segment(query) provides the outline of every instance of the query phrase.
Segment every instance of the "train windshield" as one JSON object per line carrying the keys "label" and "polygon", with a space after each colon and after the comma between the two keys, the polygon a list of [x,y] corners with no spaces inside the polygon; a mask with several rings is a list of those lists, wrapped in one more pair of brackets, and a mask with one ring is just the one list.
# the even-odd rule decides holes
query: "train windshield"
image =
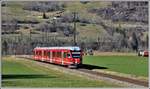
{"label": "train windshield", "polygon": [[72,57],[75,58],[80,58],[81,56],[81,54],[80,56],[81,52],[72,52]]}

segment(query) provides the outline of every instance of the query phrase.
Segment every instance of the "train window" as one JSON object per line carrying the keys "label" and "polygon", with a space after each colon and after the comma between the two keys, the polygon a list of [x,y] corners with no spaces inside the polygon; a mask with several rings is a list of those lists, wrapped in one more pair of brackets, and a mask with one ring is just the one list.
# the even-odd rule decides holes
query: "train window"
{"label": "train window", "polygon": [[57,51],[56,53],[56,57],[59,57],[59,55]]}
{"label": "train window", "polygon": [[55,52],[53,52],[52,55],[53,58],[55,56]]}
{"label": "train window", "polygon": [[39,51],[39,57],[41,55],[41,51]]}
{"label": "train window", "polygon": [[37,51],[37,55],[39,55],[39,51]]}
{"label": "train window", "polygon": [[39,55],[42,56],[42,51],[39,51]]}
{"label": "train window", "polygon": [[59,57],[59,55],[57,51],[56,53],[56,57]]}
{"label": "train window", "polygon": [[39,51],[37,51],[36,54],[39,55]]}
{"label": "train window", "polygon": [[53,52],[54,57],[56,57],[56,52]]}
{"label": "train window", "polygon": [[52,53],[52,57],[54,56],[53,53],[54,54],[53,50],[51,53]]}
{"label": "train window", "polygon": [[45,50],[44,52],[44,56],[47,56],[47,52]]}
{"label": "train window", "polygon": [[41,55],[41,51],[39,51],[39,57]]}
{"label": "train window", "polygon": [[61,57],[61,52],[58,52],[57,54],[60,59]]}
{"label": "train window", "polygon": [[67,57],[70,58],[71,58],[70,54],[67,54]]}
{"label": "train window", "polygon": [[40,51],[38,51],[38,55],[40,55]]}
{"label": "train window", "polygon": [[38,51],[35,51],[35,55],[38,55]]}
{"label": "train window", "polygon": [[63,53],[59,52],[60,58],[63,56],[61,54]]}
{"label": "train window", "polygon": [[55,56],[55,52],[54,51],[52,55],[53,55],[54,58]]}
{"label": "train window", "polygon": [[39,55],[41,56],[42,55],[42,51],[39,51]]}
{"label": "train window", "polygon": [[37,51],[35,51],[35,55],[37,55]]}
{"label": "train window", "polygon": [[54,52],[54,57],[57,57],[57,52]]}
{"label": "train window", "polygon": [[48,52],[48,56],[50,59],[51,54],[52,53]]}
{"label": "train window", "polygon": [[44,56],[44,51],[39,52],[41,53],[41,56]]}
{"label": "train window", "polygon": [[64,57],[65,59],[67,57],[67,53],[65,51],[63,55]]}
{"label": "train window", "polygon": [[58,52],[56,52],[56,57],[59,57]]}

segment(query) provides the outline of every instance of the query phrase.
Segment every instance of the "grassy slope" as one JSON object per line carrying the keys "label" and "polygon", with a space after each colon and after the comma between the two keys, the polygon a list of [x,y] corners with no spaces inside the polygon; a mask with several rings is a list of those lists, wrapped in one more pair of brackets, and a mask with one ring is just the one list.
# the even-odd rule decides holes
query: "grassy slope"
{"label": "grassy slope", "polygon": [[24,2],[14,1],[10,2],[12,1],[8,1],[6,4],[7,7],[2,7],[2,12],[3,14],[4,12],[4,16],[2,13],[2,18],[3,17],[2,19],[7,19],[5,20],[10,19],[12,19],[12,17],[21,21],[30,21],[34,20],[38,21],[42,21],[42,20],[38,18],[38,13],[37,16],[35,16],[32,14],[33,13],[27,10],[23,10],[24,5],[28,4],[29,3],[31,2]]}
{"label": "grassy slope", "polygon": [[[8,15],[4,15],[2,14],[3,20],[4,19],[8,19],[8,16],[10,20],[12,16],[18,19],[23,20],[37,20],[43,22],[41,21],[46,21],[43,19],[38,17],[43,15],[42,14],[42,13],[34,11],[31,11],[23,10],[23,5],[25,5],[31,2],[22,2],[16,1],[18,2],[13,1],[13,2],[10,1],[6,3],[7,7],[2,7],[2,13],[4,12],[4,13]],[[65,8],[65,12],[63,13],[72,13],[73,11],[77,11],[81,17],[85,18],[89,18],[93,19],[96,18],[100,18],[100,17],[93,13],[89,13],[88,10],[88,9],[97,8],[103,8],[108,6],[111,5],[111,2],[107,1],[108,2],[104,1],[93,1],[92,3],[92,1],[86,4],[83,4],[78,1],[66,1],[65,3],[67,7]],[[132,27],[132,25],[135,24],[133,27],[137,26],[138,24],[137,25],[134,23],[124,22],[120,22],[112,23],[108,20],[105,20],[107,25],[112,25],[116,27],[119,25],[117,24],[122,24],[122,27],[128,27],[126,26]],[[48,15],[52,16],[56,13],[54,12],[51,12],[47,13]]]}
{"label": "grassy slope", "polygon": [[10,57],[6,57],[2,59],[2,75],[3,73],[2,86],[5,87],[24,87],[118,87],[115,85],[100,81],[90,80],[80,77],[75,76],[60,72],[56,71],[41,67],[40,65],[35,64],[35,62],[30,62],[24,61],[20,59],[18,60],[14,60],[14,58]]}
{"label": "grassy slope", "polygon": [[[23,5],[24,5],[30,2],[17,2],[13,1],[15,2],[8,2],[7,5],[9,7],[2,7],[2,13],[5,13],[4,15],[2,14],[2,19],[11,19],[13,17],[19,19],[23,21],[35,20],[40,22],[47,21],[46,19],[41,19],[42,13],[34,11],[31,11],[23,10]],[[102,18],[93,13],[89,13],[88,10],[88,9],[97,8],[103,8],[109,6],[107,5],[111,5],[111,2],[98,1],[92,2],[92,1],[86,4],[83,4],[78,1],[67,2],[67,0],[65,3],[67,7],[65,8],[65,12],[63,13],[72,13],[73,11],[77,11],[80,17],[85,18],[92,19],[92,20],[100,18]],[[76,39],[81,40],[89,41],[93,40],[93,41],[97,40],[97,37],[101,35],[99,34],[103,34],[104,28],[101,26],[100,25],[86,24],[86,26],[80,26],[78,23],[77,25],[77,30],[80,34],[77,35],[78,38]],[[120,23],[122,28],[123,27],[125,28],[131,26],[129,27],[133,27],[138,26],[134,23],[124,22],[120,22],[112,23],[112,22],[108,20],[104,20],[105,24],[109,26],[113,26],[118,27]],[[50,15],[48,16],[52,17],[56,12],[48,12],[47,15]],[[40,19],[39,17],[40,15]],[[8,15],[5,15],[6,14]],[[49,22],[49,19],[48,20]]]}
{"label": "grassy slope", "polygon": [[[22,20],[26,18],[27,21],[27,18],[26,18],[29,13],[24,10],[23,10],[23,4],[21,4],[21,2],[11,2],[12,1],[8,2],[6,4],[7,7],[2,7],[2,13],[5,13],[4,15],[2,14],[2,16],[3,18],[2,19],[8,19],[9,16],[9,19],[12,19],[12,16],[13,16],[13,18],[19,19]],[[5,15],[5,14],[7,14]]]}
{"label": "grassy slope", "polygon": [[[42,15],[43,14],[39,12],[23,10],[23,5],[27,4],[25,3],[27,2],[20,3],[22,2],[14,2],[12,3],[8,2],[7,5],[9,7],[5,8],[7,7],[2,7],[2,12],[9,14],[7,15],[2,15],[3,17],[3,19],[8,19],[8,16],[10,20],[12,16],[16,18],[24,21],[25,20],[32,20],[34,19],[39,21],[41,22],[45,21],[41,18],[38,17]],[[107,2],[91,2],[86,4],[82,4],[78,1],[73,1],[75,2],[65,2],[67,6],[64,13],[68,12],[71,13],[73,11],[78,11],[79,15],[83,18],[89,18],[93,17],[93,19],[96,19],[94,18],[98,15],[89,13],[88,12],[87,10],[90,8],[94,8],[105,7],[111,3]],[[80,34],[78,35],[78,39],[87,39],[87,38],[91,40],[91,39],[94,40],[96,39],[95,34],[98,35],[97,32],[98,34],[101,30],[105,30],[100,26],[98,25],[86,24],[86,26],[80,26],[78,23],[77,29]],[[55,12],[51,12],[52,13],[56,13]],[[91,35],[89,38],[89,34]],[[50,12],[49,13],[47,14],[50,14]]]}
{"label": "grassy slope", "polygon": [[[80,13],[81,15],[88,17],[89,13],[87,13],[87,10],[90,9],[94,8],[98,8],[107,7],[105,6],[112,4],[110,2],[106,2],[102,1],[98,2],[100,1],[96,1],[92,2],[92,1],[86,4],[83,4],[78,1],[74,1],[72,2],[67,2],[67,4],[66,2],[67,6],[66,10],[69,11],[76,11]],[[85,15],[85,14],[86,14],[87,15]]]}
{"label": "grassy slope", "polygon": [[[89,18],[95,20],[93,19],[100,18],[100,17],[95,14],[90,13],[89,14],[88,9],[97,8],[102,8],[108,6],[106,5],[110,5],[110,2],[106,2],[100,1],[102,2],[96,1],[95,2],[91,2],[86,4],[83,4],[79,2],[68,2],[67,5],[67,9],[66,7],[67,12],[73,11],[77,11],[80,17],[85,18]],[[77,25],[77,30],[79,33],[77,36],[79,41],[80,39],[88,41],[94,40],[93,41],[97,40],[97,37],[101,34],[102,34],[104,30],[102,26],[98,25],[88,24],[85,25],[87,26],[80,26],[79,22]]]}
{"label": "grassy slope", "polygon": [[138,76],[143,76],[148,77],[148,58],[135,56],[85,56],[83,62],[83,63],[88,64],[95,65],[100,67],[104,67],[108,68],[105,70],[109,70],[123,73],[130,74]]}

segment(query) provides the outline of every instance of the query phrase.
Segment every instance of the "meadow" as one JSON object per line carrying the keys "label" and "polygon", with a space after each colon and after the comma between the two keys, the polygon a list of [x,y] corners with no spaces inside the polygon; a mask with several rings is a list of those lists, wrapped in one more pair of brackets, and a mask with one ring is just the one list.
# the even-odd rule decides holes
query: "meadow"
{"label": "meadow", "polygon": [[23,59],[19,58],[9,57],[3,57],[2,60],[2,87],[118,87],[121,85],[112,84],[108,82],[93,80],[92,80],[82,77],[72,75],[58,71],[55,71],[49,68],[41,67],[41,66],[36,64],[35,61],[27,61]]}
{"label": "meadow", "polygon": [[[85,79],[87,78],[72,75],[68,74],[58,71],[56,71],[42,67],[39,65],[35,64],[35,61],[25,61],[17,58],[11,57],[7,56],[9,57],[3,57],[2,60],[2,87],[118,87],[119,85],[110,84],[109,82],[100,81]],[[92,68],[94,69],[105,70],[119,72],[117,73],[131,74],[131,75],[147,77],[148,79],[148,59],[147,57],[129,56],[118,56],[114,55],[110,56],[106,56],[102,55],[104,56],[84,56],[83,58],[83,62],[85,65],[89,65],[96,66]]]}
{"label": "meadow", "polygon": [[129,74],[137,76],[141,76],[148,77],[148,59],[147,57],[131,56],[126,55],[128,56],[122,55],[124,56],[117,56],[113,55],[111,56],[85,56],[83,59],[83,63],[86,64],[97,66],[99,67],[99,69],[114,71],[122,73]]}

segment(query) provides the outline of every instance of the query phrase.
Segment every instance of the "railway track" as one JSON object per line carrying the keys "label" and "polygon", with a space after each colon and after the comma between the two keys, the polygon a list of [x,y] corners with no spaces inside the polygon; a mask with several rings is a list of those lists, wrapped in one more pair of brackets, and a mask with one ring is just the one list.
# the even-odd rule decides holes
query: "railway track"
{"label": "railway track", "polygon": [[78,69],[78,71],[86,72],[87,73],[99,76],[106,77],[114,79],[121,81],[123,81],[131,83],[138,85],[145,86],[143,87],[148,87],[148,82],[147,81],[143,81],[135,79],[127,78],[128,77],[123,77],[115,75],[108,74],[99,72],[93,71],[86,69]]}
{"label": "railway track", "polygon": [[[64,67],[60,66],[58,67],[66,70],[70,72],[78,72],[85,75],[90,75],[91,78],[97,78],[98,80],[98,76],[99,77],[103,78],[101,77],[107,78],[107,80],[111,79],[116,80],[115,82],[119,81],[120,82],[130,83],[132,87],[132,84],[135,85],[139,86],[148,87],[148,81],[143,81],[138,79],[134,79],[126,77],[119,76],[106,73],[99,72],[93,71],[89,69],[85,69],[87,68],[83,66],[83,67],[76,69],[71,69]],[[23,58],[32,59],[32,57],[30,56],[17,56]]]}

